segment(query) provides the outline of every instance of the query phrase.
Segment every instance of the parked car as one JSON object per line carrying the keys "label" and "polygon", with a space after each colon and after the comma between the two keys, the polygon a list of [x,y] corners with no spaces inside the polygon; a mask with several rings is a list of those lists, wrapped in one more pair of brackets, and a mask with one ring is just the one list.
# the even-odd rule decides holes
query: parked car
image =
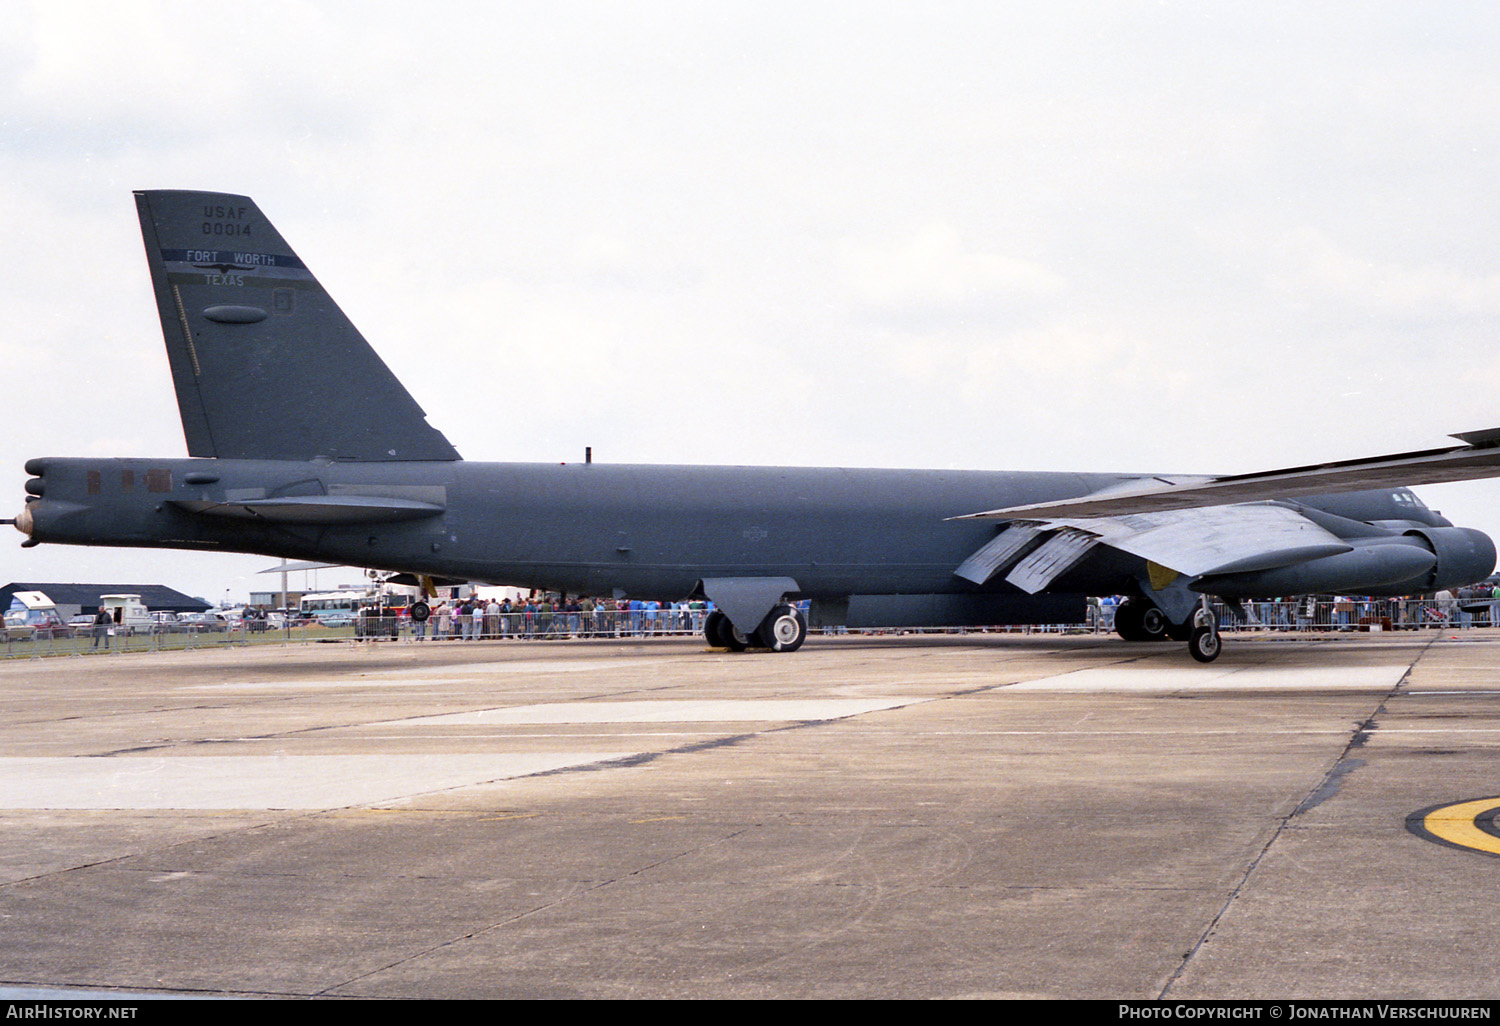
{"label": "parked car", "polygon": [[227,622],[220,618],[211,614],[203,612],[179,614],[179,622],[185,630],[196,633],[209,632],[222,632],[228,629]]}
{"label": "parked car", "polygon": [[54,609],[7,612],[4,619],[6,638],[11,641],[44,640],[54,638],[69,638],[74,636],[74,629],[62,620]]}
{"label": "parked car", "polygon": [[152,632],[157,633],[178,633],[187,631],[187,626],[182,620],[179,614],[167,611],[153,611],[151,615],[153,621]]}

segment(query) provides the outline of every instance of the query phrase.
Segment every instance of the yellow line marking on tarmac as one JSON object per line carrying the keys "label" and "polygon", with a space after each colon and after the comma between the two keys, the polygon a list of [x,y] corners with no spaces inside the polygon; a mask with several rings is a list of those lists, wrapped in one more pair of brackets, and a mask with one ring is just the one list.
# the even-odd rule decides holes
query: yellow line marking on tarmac
{"label": "yellow line marking on tarmac", "polygon": [[1446,805],[1416,813],[1408,818],[1408,827],[1419,836],[1453,846],[1500,856],[1500,837],[1487,831],[1477,824],[1487,813],[1492,819],[1500,809],[1500,796],[1496,796]]}

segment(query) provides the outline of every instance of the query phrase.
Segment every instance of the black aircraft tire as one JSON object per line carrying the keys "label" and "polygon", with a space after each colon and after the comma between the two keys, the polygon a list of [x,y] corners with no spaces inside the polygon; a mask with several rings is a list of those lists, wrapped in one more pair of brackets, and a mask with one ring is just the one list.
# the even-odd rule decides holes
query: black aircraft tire
{"label": "black aircraft tire", "polygon": [[762,622],[755,633],[759,646],[777,652],[793,652],[801,647],[806,638],[808,629],[805,619],[797,608],[790,604],[784,604],[775,608]]}
{"label": "black aircraft tire", "polygon": [[718,648],[727,647],[720,633],[721,627],[726,619],[722,613],[716,610],[709,613],[704,620],[703,631],[706,643],[711,647]]}
{"label": "black aircraft tire", "polygon": [[705,620],[704,627],[705,638],[711,647],[725,648],[732,652],[743,652],[748,646],[748,641],[743,633],[737,630],[725,614],[715,609]]}
{"label": "black aircraft tire", "polygon": [[732,652],[744,652],[750,645],[749,639],[732,624],[726,617],[722,627],[721,633],[727,649]]}
{"label": "black aircraft tire", "polygon": [[1143,598],[1127,598],[1117,609],[1115,619],[1115,628],[1120,637],[1127,641],[1160,641],[1169,637],[1170,624],[1165,615],[1156,605]]}
{"label": "black aircraft tire", "polygon": [[425,601],[419,601],[412,604],[410,608],[410,616],[413,621],[419,623],[424,622],[429,618],[431,611],[430,606]]}
{"label": "black aircraft tire", "polygon": [[1220,655],[1222,647],[1220,636],[1215,628],[1208,626],[1203,626],[1194,629],[1188,642],[1189,651],[1193,659],[1202,663],[1208,663],[1213,661]]}
{"label": "black aircraft tire", "polygon": [[1170,622],[1162,610],[1153,604],[1149,604],[1143,607],[1140,626],[1144,641],[1161,641],[1169,638],[1171,631],[1171,626]]}

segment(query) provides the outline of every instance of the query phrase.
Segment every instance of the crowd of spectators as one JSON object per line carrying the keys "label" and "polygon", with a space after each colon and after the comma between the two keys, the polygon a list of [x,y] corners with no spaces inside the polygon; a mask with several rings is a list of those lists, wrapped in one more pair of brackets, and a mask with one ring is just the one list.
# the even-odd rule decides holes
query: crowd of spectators
{"label": "crowd of spectators", "polygon": [[440,602],[434,606],[426,623],[413,623],[413,636],[418,640],[539,639],[646,636],[669,633],[700,632],[712,604],[701,600],[668,603],[652,600],[557,596],[545,594],[524,598],[472,598]]}

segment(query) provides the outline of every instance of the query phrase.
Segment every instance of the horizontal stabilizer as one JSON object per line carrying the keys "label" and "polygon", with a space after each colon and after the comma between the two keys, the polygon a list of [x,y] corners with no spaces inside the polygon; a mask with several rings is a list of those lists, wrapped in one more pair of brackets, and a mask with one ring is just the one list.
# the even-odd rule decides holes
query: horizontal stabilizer
{"label": "horizontal stabilizer", "polygon": [[385,578],[384,583],[410,587],[424,587],[428,585],[439,589],[465,585],[470,583],[467,579],[459,578],[430,577],[423,575],[401,572]]}
{"label": "horizontal stabilizer", "polygon": [[311,571],[344,567],[348,564],[341,564],[311,561],[302,561],[293,563],[286,563],[259,571],[256,573],[264,574],[285,573]]}
{"label": "horizontal stabilizer", "polygon": [[416,500],[373,496],[330,496],[314,495],[218,502],[210,500],[169,500],[172,504],[189,512],[205,515],[246,519],[256,518],[279,523],[324,525],[380,523],[421,519],[443,514],[445,506]]}
{"label": "horizontal stabilizer", "polygon": [[[404,572],[380,573],[380,583],[412,587],[423,587],[424,579],[434,587],[441,588],[465,585],[469,583],[466,579],[452,578],[433,578],[418,574]],[[342,568],[350,568],[349,564],[304,561],[275,566],[259,571],[260,574],[286,573]]]}
{"label": "horizontal stabilizer", "polygon": [[1472,444],[1438,449],[1240,475],[1190,479],[1179,484],[1153,478],[1072,499],[1003,508],[972,514],[954,519],[1036,519],[1054,517],[1110,517],[1336,493],[1478,479],[1500,475],[1500,428],[1455,435]]}

